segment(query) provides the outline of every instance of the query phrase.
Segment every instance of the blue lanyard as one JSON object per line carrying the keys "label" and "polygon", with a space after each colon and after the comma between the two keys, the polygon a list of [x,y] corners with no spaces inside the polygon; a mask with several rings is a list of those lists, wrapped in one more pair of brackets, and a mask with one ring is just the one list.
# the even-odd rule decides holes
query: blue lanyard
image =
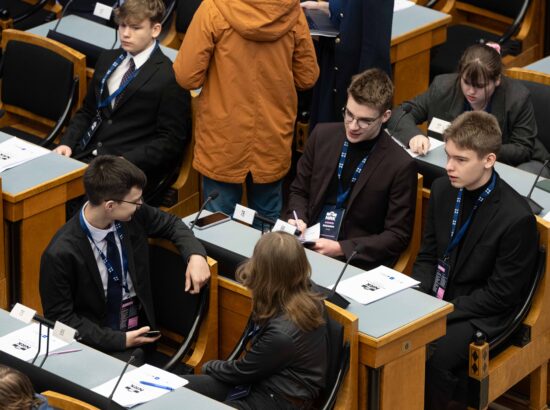
{"label": "blue lanyard", "polygon": [[455,233],[457,225],[461,202],[462,202],[463,188],[459,190],[456,201],[452,219],[451,232],[450,236],[451,240],[444,254],[444,259],[448,258],[453,249],[460,243],[477,209],[490,194],[494,189],[496,182],[496,174],[494,171],[490,183],[487,187],[480,195],[477,199],[471,212],[468,218],[462,226],[459,231]]}
{"label": "blue lanyard", "polygon": [[[82,208],[79,217],[81,226],[83,230],[95,247],[99,254],[107,270],[107,272],[115,282],[119,282],[121,279],[118,275],[110,261],[108,260],[107,256],[103,253],[94,240],[84,220],[83,213],[84,208]],[[127,294],[131,293],[129,291],[127,279],[128,270],[127,255],[125,249],[123,245],[123,236],[122,227],[119,221],[115,221],[115,230],[119,239],[121,244],[122,254],[122,271],[123,269],[122,286]]]}
{"label": "blue lanyard", "polygon": [[[137,69],[130,75],[125,83],[120,85],[118,89],[107,97],[104,101],[98,101],[98,110],[103,108],[109,106],[113,100],[121,94],[130,83],[138,74],[141,67]],[[118,56],[116,60],[114,61],[105,74],[100,83],[100,88],[99,93],[100,99],[103,94],[105,88],[105,84],[107,80],[121,63],[122,63],[127,56],[127,52],[123,52],[122,54]],[[159,45],[158,41],[156,40],[155,47],[151,53],[151,55],[155,52]]]}
{"label": "blue lanyard", "polygon": [[353,175],[351,180],[350,185],[346,191],[344,191],[342,186],[341,179],[343,169],[347,155],[349,144],[346,138],[344,142],[339,160],[337,173],[338,181],[338,188],[336,208],[342,208],[353,186],[357,180],[362,171],[367,160],[374,147],[369,152],[358,165]]}

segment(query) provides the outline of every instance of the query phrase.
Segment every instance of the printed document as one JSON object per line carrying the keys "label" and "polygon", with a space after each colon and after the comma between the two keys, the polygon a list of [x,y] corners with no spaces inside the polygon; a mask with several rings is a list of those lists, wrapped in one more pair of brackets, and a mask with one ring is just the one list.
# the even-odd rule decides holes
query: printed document
{"label": "printed document", "polygon": [[[148,402],[187,384],[188,381],[171,373],[153,366],[147,364],[130,371],[123,376],[112,399],[122,406],[129,408],[142,403]],[[118,376],[92,390],[97,393],[106,397],[110,395],[115,386],[119,376]]]}
{"label": "printed document", "polygon": [[[420,283],[410,277],[392,269],[384,266],[380,266],[376,268],[362,273],[342,281],[338,286],[336,290],[340,294],[348,297],[362,304],[368,304],[388,296],[404,289],[412,287]],[[333,288],[332,284],[329,288]]]}
{"label": "printed document", "polygon": [[0,173],[8,169],[24,163],[41,156],[52,152],[49,150],[16,137],[14,137],[0,143]]}
{"label": "printed document", "polygon": [[[38,344],[39,324],[35,322],[29,325],[8,334],[0,338],[0,350],[25,361],[31,360],[36,354],[38,350]],[[67,345],[68,343],[54,336],[52,330],[50,330],[50,338],[49,351],[52,352]],[[41,335],[42,339],[40,353],[42,355],[46,353],[47,335],[47,328],[43,325]]]}

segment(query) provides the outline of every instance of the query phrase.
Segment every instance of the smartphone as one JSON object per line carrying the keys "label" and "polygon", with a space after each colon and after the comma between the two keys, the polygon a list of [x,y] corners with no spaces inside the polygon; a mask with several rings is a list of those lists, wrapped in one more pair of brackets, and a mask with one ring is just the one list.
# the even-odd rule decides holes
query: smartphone
{"label": "smartphone", "polygon": [[142,336],[147,337],[156,337],[160,335],[162,333],[158,330],[152,330],[147,332]]}
{"label": "smartphone", "polygon": [[302,244],[304,247],[309,249],[314,247],[316,243],[315,241],[306,241],[302,242]]}
{"label": "smartphone", "polygon": [[209,215],[199,218],[196,222],[196,229],[206,229],[210,227],[230,220],[230,216],[224,213],[220,212],[216,212]]}

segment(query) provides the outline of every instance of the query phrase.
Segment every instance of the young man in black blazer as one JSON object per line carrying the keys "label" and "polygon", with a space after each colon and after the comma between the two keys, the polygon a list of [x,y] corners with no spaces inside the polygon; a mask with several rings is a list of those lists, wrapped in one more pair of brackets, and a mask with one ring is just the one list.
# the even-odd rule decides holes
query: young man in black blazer
{"label": "young man in black blazer", "polygon": [[126,0],[115,12],[122,49],[110,50],[103,53],[96,64],[95,71],[82,107],[72,119],[55,152],[68,156],[76,156],[87,162],[99,155],[108,154],[122,156],[143,170],[148,175],[148,188],[154,188],[163,177],[171,173],[181,159],[190,128],[189,103],[189,94],[176,83],[171,62],[160,50],[157,39],[161,31],[161,22],[165,8],[162,0]]}
{"label": "young man in black blazer", "polygon": [[472,111],[459,115],[444,133],[448,177],[440,178],[433,183],[422,245],[413,269],[413,277],[421,282],[421,288],[425,292],[454,304],[454,310],[447,318],[447,334],[433,344],[426,368],[426,409],[445,409],[452,401],[455,408],[466,408],[467,386],[468,347],[476,330],[481,330],[490,338],[502,332],[517,306],[523,303],[535,268],[537,244],[537,235],[535,218],[525,200],[499,177],[494,167],[501,144],[501,134],[496,117],[481,111]]}
{"label": "young man in black blazer", "polygon": [[348,89],[347,105],[342,109],[343,123],[319,123],[309,138],[305,151],[298,164],[296,177],[291,185],[286,217],[303,232],[307,226],[327,220],[325,226],[331,225],[331,215],[339,215],[340,229],[335,228],[330,232],[321,232],[322,237],[316,241],[312,249],[324,255],[342,259],[348,258],[358,245],[364,245],[365,251],[355,257],[351,263],[364,269],[370,269],[383,264],[391,267],[410,241],[414,220],[417,183],[416,163],[386,132],[385,126],[391,115],[391,103],[393,96],[393,85],[387,74],[379,69],[369,69],[354,77]]}
{"label": "young man in black blazer", "polygon": [[49,319],[62,322],[78,330],[83,342],[103,351],[123,357],[126,349],[154,342],[159,337],[147,337],[146,333],[156,326],[149,268],[148,237],[159,237],[171,240],[176,245],[187,264],[186,279],[186,290],[196,294],[211,275],[205,257],[205,250],[179,218],[143,203],[142,192],[147,179],[142,171],[125,159],[105,154],[93,160],[84,174],[84,183],[88,202],[56,234],[41,257],[40,278],[40,295],[45,316]]}

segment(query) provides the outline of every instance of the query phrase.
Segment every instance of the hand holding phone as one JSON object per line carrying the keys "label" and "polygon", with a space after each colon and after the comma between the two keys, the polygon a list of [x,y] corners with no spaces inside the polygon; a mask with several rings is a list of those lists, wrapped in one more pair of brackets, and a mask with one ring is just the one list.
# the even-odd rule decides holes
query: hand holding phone
{"label": "hand holding phone", "polygon": [[144,337],[156,337],[160,335],[162,333],[158,330],[151,330],[143,334]]}

